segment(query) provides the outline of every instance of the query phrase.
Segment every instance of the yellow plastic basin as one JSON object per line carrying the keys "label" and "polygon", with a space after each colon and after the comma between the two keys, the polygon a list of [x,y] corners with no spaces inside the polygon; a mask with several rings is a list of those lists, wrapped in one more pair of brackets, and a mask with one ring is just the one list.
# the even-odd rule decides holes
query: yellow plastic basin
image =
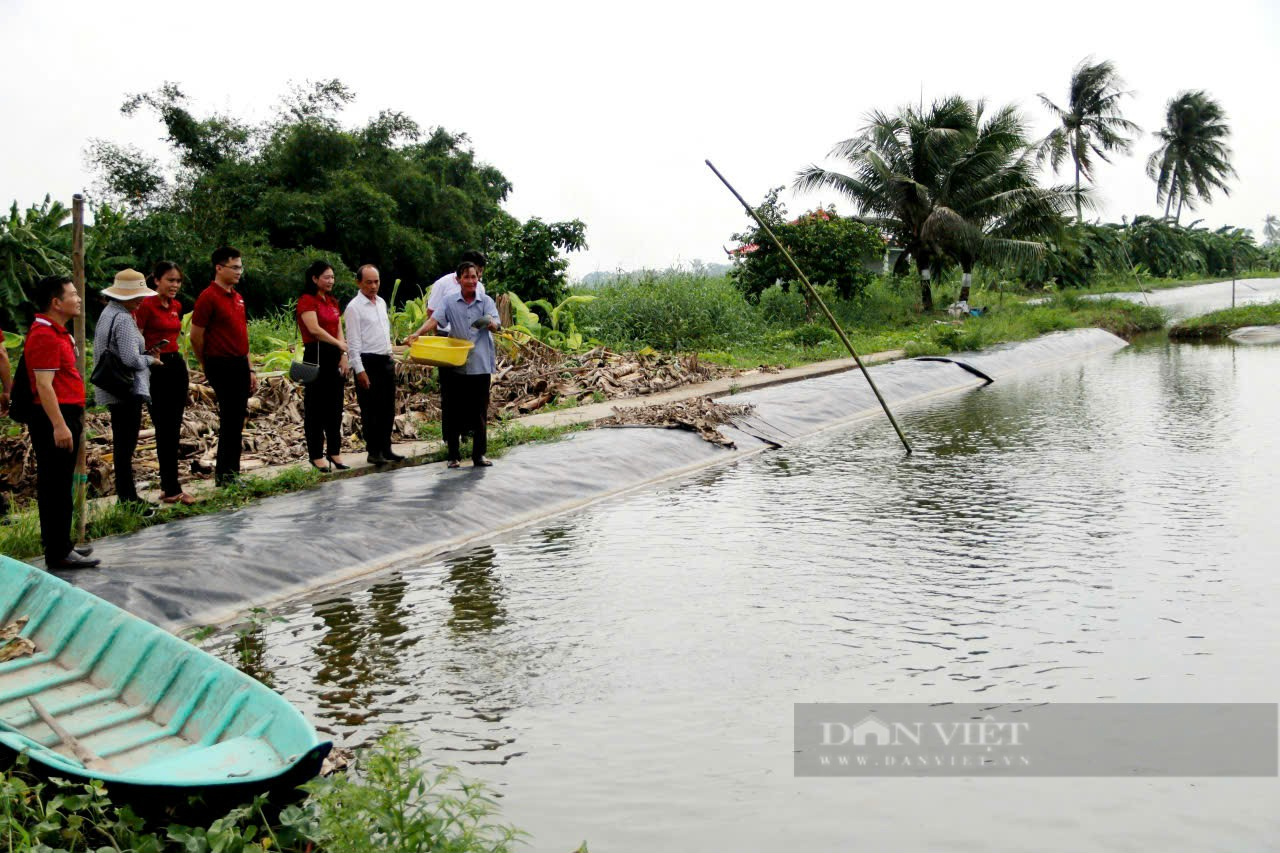
{"label": "yellow plastic basin", "polygon": [[472,342],[448,337],[433,336],[419,338],[410,346],[409,357],[413,362],[425,364],[455,367],[464,365],[474,345]]}

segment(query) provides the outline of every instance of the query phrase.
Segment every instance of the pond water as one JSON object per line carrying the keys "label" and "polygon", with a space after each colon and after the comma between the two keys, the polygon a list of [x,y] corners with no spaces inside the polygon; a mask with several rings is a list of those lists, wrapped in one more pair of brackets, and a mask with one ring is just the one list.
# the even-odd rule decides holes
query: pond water
{"label": "pond water", "polygon": [[[795,778],[792,768],[792,712],[796,702],[1275,702],[1277,684],[1280,531],[1273,497],[1280,460],[1280,348],[1174,344],[1158,339],[898,411],[917,453],[907,458],[883,421],[864,422],[604,503],[422,565],[414,565],[291,603],[246,638],[267,679],[346,745],[364,743],[393,724],[404,727],[435,759],[492,784],[507,820],[532,833],[532,850],[567,851],[586,839],[592,851],[721,849],[1226,850],[1280,848],[1280,782],[1270,779]],[[214,645],[229,660],[240,641],[226,633]]]}

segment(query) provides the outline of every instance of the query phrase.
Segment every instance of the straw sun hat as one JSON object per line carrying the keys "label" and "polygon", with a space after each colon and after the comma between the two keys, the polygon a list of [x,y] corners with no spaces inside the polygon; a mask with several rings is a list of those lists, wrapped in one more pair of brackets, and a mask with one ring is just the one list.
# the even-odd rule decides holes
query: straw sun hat
{"label": "straw sun hat", "polygon": [[113,299],[125,301],[132,300],[137,298],[155,296],[156,292],[147,286],[145,276],[130,267],[119,272],[115,277],[112,286],[103,290],[103,294]]}

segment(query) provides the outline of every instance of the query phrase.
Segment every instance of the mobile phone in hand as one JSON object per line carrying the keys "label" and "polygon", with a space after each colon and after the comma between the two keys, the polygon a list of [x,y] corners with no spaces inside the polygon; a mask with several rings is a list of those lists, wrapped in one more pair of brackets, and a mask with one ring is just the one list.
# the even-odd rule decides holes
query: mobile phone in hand
{"label": "mobile phone in hand", "polygon": [[162,349],[171,342],[167,339],[162,339],[150,348],[151,353]]}

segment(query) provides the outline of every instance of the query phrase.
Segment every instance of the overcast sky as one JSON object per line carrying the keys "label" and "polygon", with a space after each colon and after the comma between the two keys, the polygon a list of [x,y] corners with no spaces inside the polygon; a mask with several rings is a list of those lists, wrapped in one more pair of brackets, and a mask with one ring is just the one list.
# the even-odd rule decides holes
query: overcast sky
{"label": "overcast sky", "polygon": [[[752,203],[862,128],[867,112],[954,93],[1022,107],[1038,135],[1052,127],[1035,94],[1064,103],[1071,69],[1085,56],[1112,59],[1135,96],[1126,103],[1126,115],[1147,130],[1132,156],[1097,170],[1104,219],[1159,212],[1144,166],[1168,99],[1182,89],[1203,88],[1222,103],[1229,117],[1237,178],[1231,195],[1182,218],[1250,227],[1259,235],[1265,214],[1280,214],[1279,3],[1275,0],[1199,2],[937,3],[557,2],[313,2],[306,4],[222,0],[217,3],[0,0],[0,55],[6,59],[6,83],[0,97],[0,200],[27,205],[50,193],[63,200],[93,184],[82,155],[89,138],[101,137],[163,153],[160,124],[150,113],[124,118],[118,110],[125,96],[174,80],[191,96],[193,109],[233,112],[253,121],[267,117],[290,82],[338,77],[358,93],[345,118],[356,125],[383,109],[401,110],[423,125],[468,133],[480,158],[498,167],[515,185],[506,208],[520,218],[583,219],[591,249],[572,256],[572,274],[723,259],[732,234],[747,225],[743,211],[702,163],[709,157]],[[829,202],[850,213],[837,197],[799,196],[789,191],[783,197],[793,213]]]}

